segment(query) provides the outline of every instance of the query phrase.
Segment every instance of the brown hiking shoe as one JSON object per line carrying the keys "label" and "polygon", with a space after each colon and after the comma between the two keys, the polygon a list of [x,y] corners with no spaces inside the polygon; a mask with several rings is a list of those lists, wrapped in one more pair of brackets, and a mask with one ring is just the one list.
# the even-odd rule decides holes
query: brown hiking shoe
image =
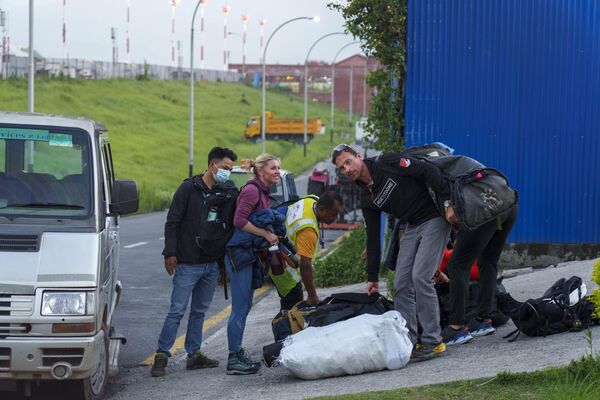
{"label": "brown hiking shoe", "polygon": [[214,368],[218,367],[219,363],[217,360],[211,359],[207,357],[198,349],[192,356],[188,355],[186,363],[186,369],[190,370],[194,369],[207,368]]}
{"label": "brown hiking shoe", "polygon": [[154,377],[161,377],[165,375],[165,369],[168,363],[168,357],[165,353],[159,352],[157,352],[154,359],[154,363],[151,370],[151,376]]}

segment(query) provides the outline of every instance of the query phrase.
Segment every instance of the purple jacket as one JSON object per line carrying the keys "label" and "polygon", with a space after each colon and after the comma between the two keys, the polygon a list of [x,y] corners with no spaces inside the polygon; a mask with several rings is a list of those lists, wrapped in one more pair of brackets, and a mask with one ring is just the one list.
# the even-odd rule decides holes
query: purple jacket
{"label": "purple jacket", "polygon": [[[270,208],[269,200],[270,188],[257,178],[254,178],[244,185],[239,194],[237,199],[235,215],[234,216],[234,228],[242,229],[249,221],[248,219],[250,215],[259,210]],[[258,186],[262,189],[262,194],[259,194]]]}

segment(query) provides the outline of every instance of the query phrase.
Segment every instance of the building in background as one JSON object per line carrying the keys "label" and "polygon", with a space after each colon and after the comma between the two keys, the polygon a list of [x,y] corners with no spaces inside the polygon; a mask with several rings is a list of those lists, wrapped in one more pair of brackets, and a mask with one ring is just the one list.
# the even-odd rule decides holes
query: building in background
{"label": "building in background", "polygon": [[[365,82],[365,77],[368,71],[379,68],[380,64],[376,58],[368,58],[362,55],[354,55],[336,63],[335,68],[335,106],[346,111],[352,110],[353,114],[360,115],[368,112],[371,102],[371,97],[374,91]],[[277,89],[300,97],[304,97],[304,64],[267,64],[266,68],[267,74],[267,88],[272,89]],[[309,74],[308,93],[309,101],[317,101],[328,104],[331,100],[331,83],[332,67],[330,63],[311,61],[308,68]],[[261,85],[262,64],[245,64],[247,79],[257,87]],[[233,70],[242,71],[242,64],[230,64],[229,68]],[[352,78],[352,103],[350,103],[350,84]]]}

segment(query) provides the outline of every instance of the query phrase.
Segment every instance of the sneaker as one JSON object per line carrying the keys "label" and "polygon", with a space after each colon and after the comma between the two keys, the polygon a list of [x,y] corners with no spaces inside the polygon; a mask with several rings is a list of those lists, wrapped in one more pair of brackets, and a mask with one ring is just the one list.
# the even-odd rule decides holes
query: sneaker
{"label": "sneaker", "polygon": [[240,375],[257,373],[260,368],[260,363],[255,362],[251,359],[249,355],[244,349],[241,349],[237,352],[230,352],[229,355],[226,373],[229,375],[241,374]]}
{"label": "sneaker", "polygon": [[496,330],[492,325],[491,319],[486,319],[474,318],[468,323],[468,327],[473,337],[485,336],[488,335],[493,334]]}
{"label": "sneaker", "polygon": [[186,362],[186,369],[190,370],[204,368],[214,368],[218,367],[219,363],[217,360],[211,359],[206,356],[199,350],[192,355],[188,355]]}
{"label": "sneaker", "polygon": [[423,343],[418,343],[413,350],[411,356],[411,361],[422,361],[441,356],[446,350],[446,346],[444,342],[441,342],[437,344]]}
{"label": "sneaker", "polygon": [[165,375],[165,369],[168,363],[168,358],[167,354],[161,352],[157,352],[155,355],[154,362],[151,371],[151,376],[154,377],[161,377]]}
{"label": "sneaker", "polygon": [[463,344],[472,341],[473,337],[467,327],[463,327],[460,329],[456,330],[450,327],[451,326],[446,326],[442,332],[442,340],[447,346]]}

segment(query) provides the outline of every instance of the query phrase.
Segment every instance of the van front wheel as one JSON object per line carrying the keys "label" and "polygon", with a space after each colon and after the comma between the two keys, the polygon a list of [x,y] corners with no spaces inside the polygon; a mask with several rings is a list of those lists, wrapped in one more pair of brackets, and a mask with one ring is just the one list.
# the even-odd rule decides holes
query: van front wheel
{"label": "van front wheel", "polygon": [[103,324],[102,330],[104,333],[104,337],[103,344],[100,349],[99,359],[95,369],[90,376],[82,380],[71,382],[70,391],[73,398],[85,400],[99,400],[103,398],[105,394],[108,382],[109,352],[109,340],[107,327]]}

